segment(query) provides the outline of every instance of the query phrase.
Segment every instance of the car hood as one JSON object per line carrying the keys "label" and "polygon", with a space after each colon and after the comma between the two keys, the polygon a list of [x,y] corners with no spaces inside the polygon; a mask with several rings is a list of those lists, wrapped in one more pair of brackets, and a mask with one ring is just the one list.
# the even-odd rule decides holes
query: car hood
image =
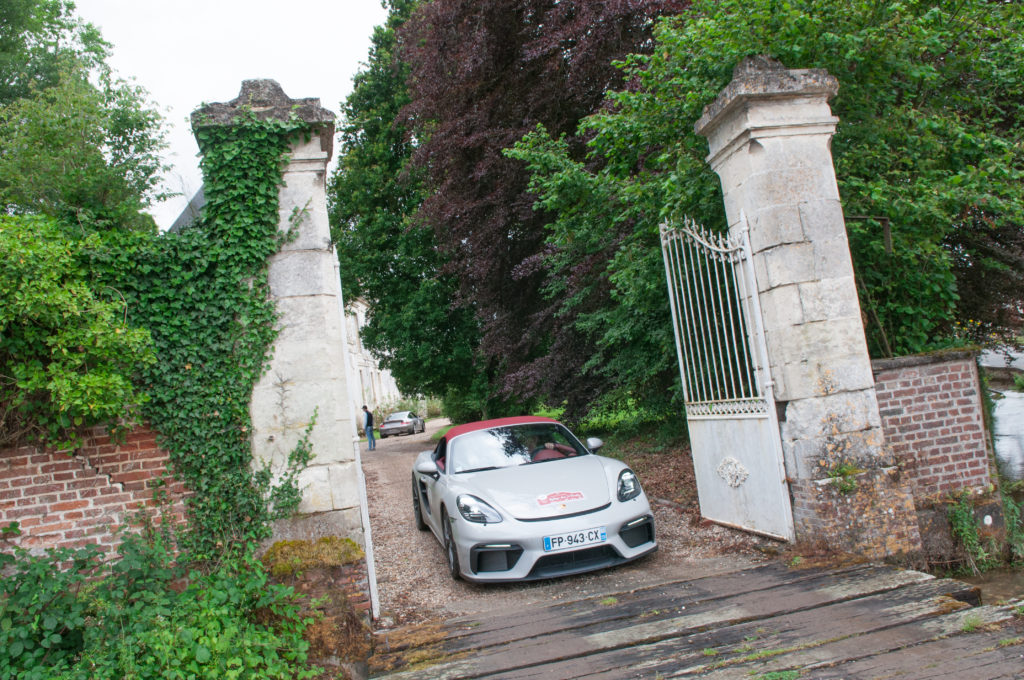
{"label": "car hood", "polygon": [[606,505],[610,502],[609,479],[599,456],[584,456],[577,458],[550,461],[472,474],[475,479],[465,480],[467,488],[477,487],[480,496],[493,502],[508,515],[523,520],[551,518],[591,511]]}

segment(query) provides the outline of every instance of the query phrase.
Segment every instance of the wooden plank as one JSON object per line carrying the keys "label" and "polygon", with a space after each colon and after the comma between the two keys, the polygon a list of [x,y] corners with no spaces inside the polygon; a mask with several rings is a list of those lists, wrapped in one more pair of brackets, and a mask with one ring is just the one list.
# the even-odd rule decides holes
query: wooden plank
{"label": "wooden plank", "polygon": [[[912,660],[916,654],[915,649],[929,649],[936,642],[951,649],[961,643],[978,651],[985,645],[978,645],[980,636],[963,632],[968,623],[982,628],[997,627],[1013,619],[1013,612],[1006,607],[985,607],[963,609],[929,618],[829,640],[816,644],[811,640],[789,648],[780,648],[780,653],[766,659],[751,659],[717,669],[708,665],[667,673],[658,672],[663,678],[697,677],[707,680],[745,680],[783,671],[799,671],[816,679],[833,678],[837,680],[859,677],[901,677],[896,672],[902,668],[902,677],[925,678],[931,675],[921,675],[921,664]],[[980,679],[990,676],[968,674],[948,677]],[[943,642],[956,635],[963,643]],[[948,659],[945,655],[930,658],[930,662]],[[861,668],[855,672],[849,668]]]}
{"label": "wooden plank", "polygon": [[[666,597],[688,598],[695,600],[704,597],[720,597],[765,587],[776,587],[779,582],[804,580],[818,575],[812,571],[795,571],[773,562],[751,568],[688,579],[682,579],[626,592],[608,593],[588,598],[510,612],[502,612],[501,616],[482,614],[451,619],[441,624],[452,639],[464,636],[480,636],[490,632],[499,632],[506,636],[529,638],[536,630],[547,631],[554,625],[561,625],[579,620],[587,621],[597,613],[599,619],[602,613],[614,615],[615,611],[600,603],[612,595],[621,607],[631,603],[636,609],[661,607]],[[402,646],[399,641],[407,632],[419,627],[414,626],[407,629],[396,629],[379,634],[394,651]],[[690,592],[688,596],[680,593]]]}
{"label": "wooden plank", "polygon": [[[816,680],[865,680],[879,678],[898,678],[919,680],[1020,680],[1024,675],[1024,638],[1016,631],[965,633],[870,657],[840,664],[834,667],[814,671],[813,676]],[[743,680],[752,680],[750,675]]]}
{"label": "wooden plank", "polygon": [[[752,568],[666,583],[614,595],[614,604],[608,604],[610,594],[512,612],[503,612],[501,616],[471,616],[383,631],[375,635],[375,647],[389,658],[373,660],[379,665],[400,663],[400,655],[407,650],[414,650],[422,658],[424,646],[435,648],[439,656],[543,635],[553,630],[572,630],[598,622],[630,619],[683,607],[703,599],[708,600],[766,588],[776,587],[781,583],[796,583],[820,577],[820,572],[812,570],[790,570],[775,562]],[[850,573],[871,568],[861,565],[853,568],[836,570],[832,573]],[[437,645],[448,640],[443,649]]]}
{"label": "wooden plank", "polygon": [[742,592],[723,597],[704,597],[694,600],[691,595],[671,602],[687,601],[691,604],[670,607],[644,619],[606,618],[569,628],[550,627],[527,638],[499,641],[498,636],[488,637],[484,645],[463,646],[467,641],[446,641],[439,647],[437,659],[442,661],[448,653],[465,657],[425,668],[386,676],[406,680],[417,678],[470,678],[584,657],[607,651],[624,649],[714,628],[863,597],[935,579],[919,572],[900,571],[889,568],[867,567],[839,572],[803,572],[802,578],[786,580],[793,572],[775,574],[775,586],[752,582],[759,587],[752,592]]}
{"label": "wooden plank", "polygon": [[971,598],[974,588],[954,581],[930,580],[903,588],[896,592],[881,593],[818,608],[799,611],[665,640],[660,642],[600,653],[583,658],[500,674],[504,678],[564,678],[613,679],[637,677],[671,676],[696,672],[774,654],[781,650],[822,644],[837,637],[851,636],[933,616],[954,608],[970,606],[950,597]]}

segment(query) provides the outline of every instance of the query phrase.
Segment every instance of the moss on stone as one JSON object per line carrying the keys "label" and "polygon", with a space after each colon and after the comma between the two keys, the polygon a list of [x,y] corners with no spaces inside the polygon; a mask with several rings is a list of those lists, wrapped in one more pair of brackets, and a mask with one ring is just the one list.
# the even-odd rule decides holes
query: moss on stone
{"label": "moss on stone", "polygon": [[358,544],[350,538],[327,536],[314,541],[304,540],[278,541],[272,544],[261,559],[273,577],[280,578],[316,568],[340,567],[363,559],[365,554]]}

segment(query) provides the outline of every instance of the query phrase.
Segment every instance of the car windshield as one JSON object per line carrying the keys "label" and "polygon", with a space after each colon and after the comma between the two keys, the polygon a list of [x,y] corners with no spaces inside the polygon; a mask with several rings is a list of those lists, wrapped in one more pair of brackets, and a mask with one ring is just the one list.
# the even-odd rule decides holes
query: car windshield
{"label": "car windshield", "polygon": [[493,428],[466,433],[455,438],[449,446],[449,465],[453,473],[471,472],[536,463],[589,454],[588,450],[562,425],[553,423],[538,423]]}
{"label": "car windshield", "polygon": [[388,415],[386,419],[387,421],[398,420],[403,420],[407,418],[409,412],[396,412]]}

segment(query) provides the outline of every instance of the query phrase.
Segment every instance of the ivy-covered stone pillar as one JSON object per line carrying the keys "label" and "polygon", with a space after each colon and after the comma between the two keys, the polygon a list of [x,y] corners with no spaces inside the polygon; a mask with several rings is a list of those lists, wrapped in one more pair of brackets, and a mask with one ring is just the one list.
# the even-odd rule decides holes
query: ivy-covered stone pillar
{"label": "ivy-covered stone pillar", "polygon": [[788,70],[773,59],[747,58],[735,69],[733,80],[705,110],[694,130],[709,140],[709,162],[720,178],[730,230],[740,229],[742,214],[747,219],[777,404],[786,469],[791,485],[797,540],[823,540],[836,548],[862,552],[872,557],[917,551],[921,547],[912,502],[885,445],[830,145],[838,121],[827,103],[838,90],[838,81],[822,69]]}
{"label": "ivy-covered stone pillar", "polygon": [[[288,457],[307,433],[313,458],[297,479],[302,493],[297,517],[276,523],[274,537],[309,539],[328,535],[350,537],[365,546],[360,500],[359,472],[353,442],[357,441],[346,370],[342,295],[328,226],[325,178],[333,144],[334,114],[321,107],[319,98],[290,99],[273,80],[246,80],[238,97],[230,102],[206,105],[194,114],[206,125],[230,125],[241,116],[253,115],[262,120],[301,120],[309,132],[293,140],[286,158],[279,193],[279,230],[285,237],[279,250],[268,259],[268,280],[278,316],[278,334],[271,351],[269,369],[254,388],[250,405],[254,466],[269,463],[274,472],[284,471]],[[239,195],[237,201],[262,200],[257,196]]]}

